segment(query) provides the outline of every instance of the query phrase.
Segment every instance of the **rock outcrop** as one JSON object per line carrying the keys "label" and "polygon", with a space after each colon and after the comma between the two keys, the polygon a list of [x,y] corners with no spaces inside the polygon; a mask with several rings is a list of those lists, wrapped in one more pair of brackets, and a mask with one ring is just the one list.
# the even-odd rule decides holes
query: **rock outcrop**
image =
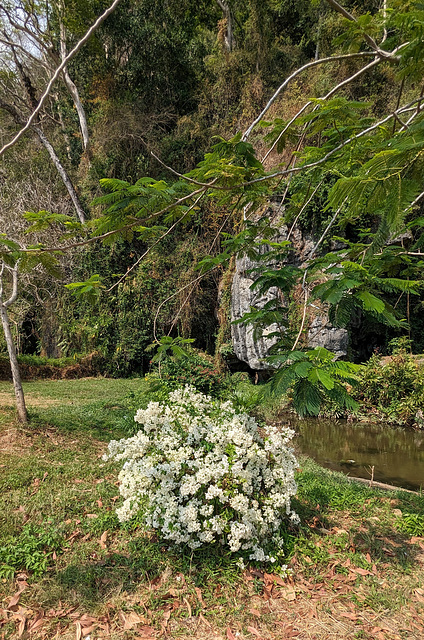
{"label": "rock outcrop", "polygon": [[249,271],[257,265],[246,256],[236,260],[236,266],[232,284],[231,303],[231,334],[234,352],[238,359],[246,363],[254,370],[266,369],[267,367],[263,360],[275,342],[275,338],[269,339],[268,335],[277,329],[276,325],[270,325],[263,333],[261,337],[255,337],[253,328],[251,324],[233,324],[253,307],[262,308],[269,300],[277,298],[278,292],[275,288],[271,288],[266,295],[262,295],[251,289],[254,282],[254,277]]}
{"label": "rock outcrop", "polygon": [[[271,289],[264,295],[258,294],[252,287],[256,276],[251,270],[259,265],[245,256],[236,260],[236,266],[231,289],[231,333],[234,352],[238,359],[248,364],[251,369],[258,370],[269,368],[264,359],[275,342],[275,338],[266,337],[277,329],[276,325],[272,325],[265,330],[260,338],[255,336],[253,327],[249,324],[233,324],[253,307],[262,308],[269,300],[274,299],[279,295],[276,289]],[[337,358],[346,355],[348,343],[348,334],[346,330],[333,327],[329,321],[328,316],[325,310],[314,304],[310,305],[305,326],[307,338],[307,345],[312,348],[321,346],[333,352]],[[295,249],[289,261],[300,267],[304,266],[308,257],[315,243],[311,236],[303,235],[299,228],[295,228],[292,232],[290,238]],[[279,242],[286,239],[290,230],[284,225],[280,225],[276,233]]]}

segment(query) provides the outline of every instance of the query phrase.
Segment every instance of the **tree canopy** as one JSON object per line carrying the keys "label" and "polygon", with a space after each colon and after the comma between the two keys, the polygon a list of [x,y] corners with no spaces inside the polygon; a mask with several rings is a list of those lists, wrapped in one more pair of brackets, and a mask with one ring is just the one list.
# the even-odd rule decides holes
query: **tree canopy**
{"label": "tree canopy", "polygon": [[[91,200],[91,220],[77,223],[71,210],[64,214],[44,209],[25,214],[31,232],[39,233],[53,224],[62,228],[61,238],[52,244],[47,236],[19,250],[5,243],[1,258],[12,265],[29,253],[35,263],[50,255],[96,251],[100,244],[121,243],[123,259],[116,274],[102,273],[101,260],[89,260],[96,270],[80,277],[76,268],[71,288],[77,295],[88,292],[98,305],[106,291],[121,295],[143,264],[172,236],[184,244],[188,236],[203,236],[195,252],[201,267],[181,287],[189,296],[201,286],[203,276],[216,283],[232,256],[251,255],[258,263],[254,284],[264,292],[275,288],[281,292],[263,309],[253,309],[244,319],[261,331],[280,318],[282,331],[270,356],[270,366],[286,366],[275,378],[282,386],[295,383],[305,413],[317,413],[321,398],[341,388],[337,378],[354,374],[349,368],[336,367],[326,353],[302,349],[307,312],[317,301],[327,307],[333,326],[347,326],[360,316],[396,331],[408,331],[421,347],[418,333],[422,283],[423,123],[423,42],[424,10],[418,1],[393,0],[381,3],[295,2],[288,0],[263,2],[167,3],[162,16],[149,0],[121,4],[88,43],[88,50],[63,65],[68,50],[78,40],[101,3],[89,3],[84,10],[74,3],[26,4],[14,19],[8,4],[0,5],[4,22],[3,87],[13,86],[11,104],[1,103],[9,133],[20,122],[7,120],[18,103],[38,110],[40,123],[32,126],[47,128],[62,149],[68,148],[68,167],[86,204]],[[291,236],[296,225],[312,235],[315,241],[302,264],[294,266],[290,258],[293,247]],[[51,92],[41,112],[39,100],[52,60],[61,61],[63,85],[56,97]],[[150,319],[154,339],[181,330],[181,311],[175,309],[157,330],[158,314]],[[280,295],[300,305],[300,322],[291,324]],[[89,117],[86,137],[77,101],[66,74],[84,100]],[[82,141],[78,160],[69,142],[71,130]],[[278,220],[270,218],[266,203],[278,199]],[[72,101],[80,120],[66,124]],[[285,240],[278,239],[277,226],[289,229]],[[37,55],[27,41],[35,42],[42,39]],[[20,33],[26,24],[30,30],[25,40]]]}

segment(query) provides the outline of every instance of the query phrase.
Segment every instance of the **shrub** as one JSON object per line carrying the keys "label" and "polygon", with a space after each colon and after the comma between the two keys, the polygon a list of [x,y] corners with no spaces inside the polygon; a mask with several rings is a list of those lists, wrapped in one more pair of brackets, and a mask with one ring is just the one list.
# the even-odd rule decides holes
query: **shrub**
{"label": "shrub", "polygon": [[382,418],[395,423],[421,426],[420,421],[422,414],[422,408],[424,404],[424,373],[422,368],[416,363],[411,355],[407,353],[404,342],[399,340],[400,344],[393,344],[393,354],[385,364],[377,354],[373,355],[363,369],[360,383],[355,393],[356,397],[365,407],[377,412]]}
{"label": "shrub", "polygon": [[170,393],[166,403],[151,402],[146,409],[137,412],[134,420],[142,426],[139,432],[131,438],[110,442],[108,458],[125,461],[119,476],[121,483],[120,491],[125,500],[117,512],[121,521],[126,521],[137,513],[147,528],[155,529],[161,538],[193,549],[217,543],[252,560],[273,562],[277,559],[268,553],[270,549],[280,548],[273,556],[282,555],[282,542],[278,535],[279,529],[285,519],[297,524],[299,517],[291,510],[290,501],[297,489],[294,477],[296,459],[287,445],[294,433],[288,428],[266,427],[267,437],[261,437],[256,421],[244,413],[237,413],[231,402],[220,402],[198,392],[193,387],[187,386]]}
{"label": "shrub", "polygon": [[221,373],[208,358],[192,348],[187,348],[188,356],[177,359],[168,358],[165,362],[161,364],[160,376],[169,391],[171,391],[183,386],[188,385],[192,386],[200,392],[218,397],[227,391],[228,383],[225,374]]}

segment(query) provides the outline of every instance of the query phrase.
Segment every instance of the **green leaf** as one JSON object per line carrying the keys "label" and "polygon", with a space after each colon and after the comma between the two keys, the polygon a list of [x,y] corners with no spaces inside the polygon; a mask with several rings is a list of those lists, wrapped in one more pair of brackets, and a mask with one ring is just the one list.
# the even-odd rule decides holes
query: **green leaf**
{"label": "green leaf", "polygon": [[355,297],[359,299],[363,304],[364,310],[374,312],[378,314],[382,314],[385,309],[385,303],[379,298],[375,296],[368,291],[359,291],[355,293]]}
{"label": "green leaf", "polygon": [[315,370],[318,379],[328,391],[334,388],[334,383],[335,385],[334,379],[326,372],[323,369],[317,368]]}
{"label": "green leaf", "polygon": [[83,282],[79,282],[71,283],[64,286],[69,290],[77,297],[81,297],[86,296],[87,298],[92,300],[100,295],[101,290],[105,288],[99,275],[100,274],[93,274],[89,279]]}
{"label": "green leaf", "polygon": [[308,375],[308,373],[312,367],[311,363],[307,361],[304,361],[299,363],[294,366],[294,371],[297,376],[301,378],[306,378]]}
{"label": "green leaf", "polygon": [[301,417],[310,416],[315,416],[319,415],[323,399],[323,396],[317,386],[312,383],[306,378],[302,378],[296,382],[293,388],[293,405],[296,411]]}

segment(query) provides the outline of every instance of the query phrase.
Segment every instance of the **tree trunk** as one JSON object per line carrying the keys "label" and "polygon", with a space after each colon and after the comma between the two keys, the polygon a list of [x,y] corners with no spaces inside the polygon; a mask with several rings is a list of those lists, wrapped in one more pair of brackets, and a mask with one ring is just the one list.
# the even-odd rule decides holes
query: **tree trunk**
{"label": "tree trunk", "polygon": [[16,401],[18,419],[22,424],[27,424],[28,418],[22,386],[16,351],[11,331],[7,310],[3,304],[0,304],[0,313],[9,356]]}
{"label": "tree trunk", "polygon": [[233,32],[233,22],[230,8],[228,2],[225,0],[216,0],[222,11],[226,22],[227,30],[227,34],[225,38],[225,43],[228,51],[231,52],[235,49],[236,43]]}
{"label": "tree trunk", "polygon": [[72,182],[60,161],[53,147],[40,127],[34,125],[34,129],[43,145],[46,149],[60,176],[73,202],[76,212],[81,223],[85,223],[86,219],[85,213],[80,203],[79,199]]}
{"label": "tree trunk", "polygon": [[80,99],[78,90],[76,86],[70,77],[68,73],[66,67],[63,71],[64,79],[67,87],[72,97],[79,119],[80,127],[82,135],[83,145],[84,150],[89,156],[89,138],[88,127],[84,108]]}
{"label": "tree trunk", "polygon": [[66,149],[69,162],[72,163],[72,159],[71,146],[69,136],[66,130],[65,124],[63,118],[62,108],[59,100],[59,96],[57,94],[53,96],[57,106],[58,117],[66,145]]}
{"label": "tree trunk", "polygon": [[0,314],[9,357],[16,400],[18,419],[22,424],[27,424],[28,418],[22,386],[16,350],[11,331],[9,318],[6,308],[16,300],[18,289],[18,275],[17,266],[12,270],[13,280],[13,290],[10,299],[4,302],[3,297],[3,279],[4,263],[0,271]]}
{"label": "tree trunk", "polygon": [[[82,137],[84,151],[85,151],[89,157],[89,135],[86,114],[79,95],[77,87],[69,75],[67,67],[64,67],[63,72],[64,81],[73,100],[78,115]],[[63,22],[64,8],[63,0],[60,0],[59,5],[60,39],[60,54],[62,62],[66,58],[67,52],[65,27]]]}

